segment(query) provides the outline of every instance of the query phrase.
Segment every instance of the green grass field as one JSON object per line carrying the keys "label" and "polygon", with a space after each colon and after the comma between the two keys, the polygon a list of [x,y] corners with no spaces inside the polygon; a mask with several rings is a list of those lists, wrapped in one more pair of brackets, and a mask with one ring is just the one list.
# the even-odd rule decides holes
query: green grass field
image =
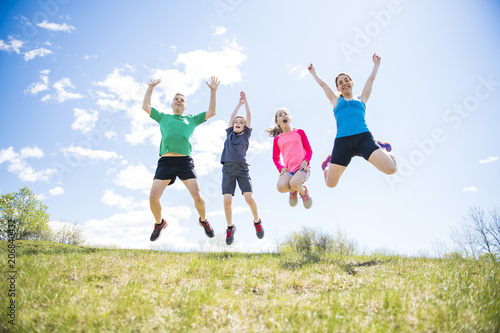
{"label": "green grass field", "polygon": [[[0,331],[13,332],[500,332],[500,264],[484,260],[412,258],[380,255],[363,256],[305,255],[294,252],[271,254],[213,253],[178,253],[142,250],[99,249],[42,242],[17,241],[15,290],[16,312],[15,326],[8,322],[7,313],[9,281],[2,277],[0,294],[2,311]],[[7,241],[0,241],[4,278],[7,274]]]}

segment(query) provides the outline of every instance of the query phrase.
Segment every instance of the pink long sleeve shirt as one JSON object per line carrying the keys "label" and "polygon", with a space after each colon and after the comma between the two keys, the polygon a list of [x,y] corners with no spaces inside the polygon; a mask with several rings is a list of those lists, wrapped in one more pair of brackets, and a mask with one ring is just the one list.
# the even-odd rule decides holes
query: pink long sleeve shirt
{"label": "pink long sleeve shirt", "polygon": [[[291,131],[280,134],[274,138],[273,149],[273,160],[279,172],[282,168],[286,168],[291,172],[297,171],[304,160],[309,164],[312,156],[312,150],[306,135],[302,129],[292,129]],[[280,162],[280,153],[283,157],[283,161],[284,165]]]}

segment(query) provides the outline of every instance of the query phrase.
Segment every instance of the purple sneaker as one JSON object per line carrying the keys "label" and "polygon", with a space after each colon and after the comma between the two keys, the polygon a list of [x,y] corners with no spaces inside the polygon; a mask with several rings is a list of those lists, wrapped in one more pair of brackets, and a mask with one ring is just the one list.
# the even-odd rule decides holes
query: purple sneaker
{"label": "purple sneaker", "polygon": [[327,167],[331,160],[331,155],[328,155],[326,159],[322,162],[321,166],[324,171],[326,167]]}
{"label": "purple sneaker", "polygon": [[377,141],[377,143],[380,147],[384,149],[388,152],[389,152],[393,149],[392,148],[390,144],[385,142]]}

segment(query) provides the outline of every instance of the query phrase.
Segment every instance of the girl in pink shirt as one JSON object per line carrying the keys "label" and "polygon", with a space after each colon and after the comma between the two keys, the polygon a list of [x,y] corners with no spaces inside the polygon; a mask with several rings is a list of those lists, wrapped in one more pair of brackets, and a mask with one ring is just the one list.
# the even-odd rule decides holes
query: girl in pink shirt
{"label": "girl in pink shirt", "polygon": [[[312,205],[312,199],[307,188],[303,183],[309,178],[310,172],[309,163],[312,156],[312,151],[306,135],[303,130],[292,128],[291,125],[292,118],[288,109],[284,107],[280,107],[275,114],[275,120],[276,126],[265,130],[270,136],[274,137],[273,150],[273,160],[280,174],[277,186],[278,192],[283,193],[290,192],[289,204],[293,207],[297,206],[298,200],[297,193],[299,193],[303,201],[304,207],[308,210]],[[283,158],[283,165],[281,161],[280,154]]]}

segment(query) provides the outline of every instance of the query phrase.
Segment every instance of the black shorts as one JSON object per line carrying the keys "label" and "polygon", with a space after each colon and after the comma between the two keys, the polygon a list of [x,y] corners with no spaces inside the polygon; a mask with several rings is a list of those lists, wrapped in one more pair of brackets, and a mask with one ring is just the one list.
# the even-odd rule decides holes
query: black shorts
{"label": "black shorts", "polygon": [[235,163],[224,163],[222,170],[223,175],[222,180],[222,194],[230,194],[234,196],[236,185],[237,180],[239,186],[242,193],[248,192],[252,192],[252,185],[250,176],[248,166]]}
{"label": "black shorts", "polygon": [[194,168],[194,164],[193,159],[189,156],[164,156],[159,159],[157,168],[155,174],[154,179],[166,180],[169,179],[172,181],[168,185],[173,185],[177,177],[182,180],[197,178]]}
{"label": "black shorts", "polygon": [[359,134],[336,138],[334,142],[334,146],[332,151],[330,163],[341,165],[347,167],[353,156],[361,156],[367,160],[368,160],[372,153],[376,150],[380,148],[376,143],[371,133],[372,132],[364,132]]}

